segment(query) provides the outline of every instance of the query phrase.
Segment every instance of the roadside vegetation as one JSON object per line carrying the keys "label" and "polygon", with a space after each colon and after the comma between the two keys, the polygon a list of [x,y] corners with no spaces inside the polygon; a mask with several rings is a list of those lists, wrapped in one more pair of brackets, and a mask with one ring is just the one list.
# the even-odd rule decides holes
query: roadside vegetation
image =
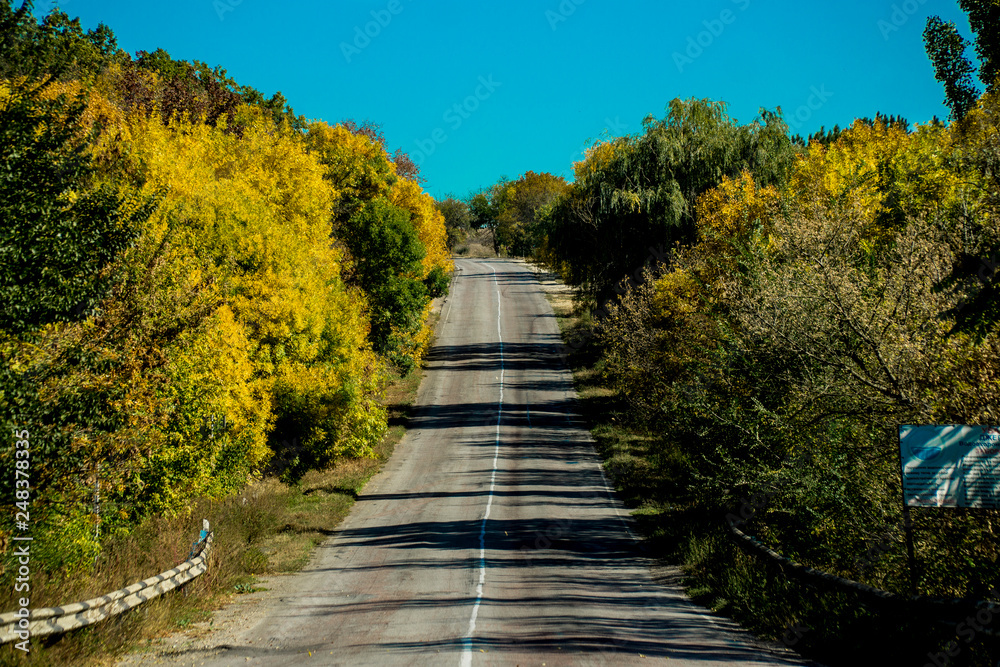
{"label": "roadside vegetation", "polygon": [[[737,548],[728,530],[731,520],[774,551],[819,570],[907,596],[911,576],[903,538],[897,425],[902,424],[1000,424],[1000,322],[997,295],[1000,248],[1000,80],[1000,18],[994,3],[962,2],[976,31],[977,68],[964,58],[965,41],[953,28],[932,18],[926,31],[927,50],[944,85],[952,121],[917,124],[880,114],[805,139],[790,137],[780,113],[767,111],[743,126],[727,116],[724,105],[706,100],[674,100],[664,118],[646,118],[643,132],[598,143],[577,166],[575,183],[534,218],[534,257],[577,289],[576,305],[558,304],[583,406],[609,473],[659,554],[685,567],[692,596],[765,636],[784,639],[806,655],[830,664],[911,664],[992,665],[1000,651],[989,627],[976,630],[962,618],[943,625],[914,606],[875,606],[837,587],[811,588]],[[997,510],[913,508],[918,592],[933,596],[1000,601],[1000,548]]]}
{"label": "roadside vegetation", "polygon": [[[279,92],[269,98],[203,63],[173,60],[164,50],[124,54],[105,25],[86,33],[60,9],[37,21],[30,6],[0,5],[0,353],[0,421],[8,432],[28,433],[30,492],[0,476],[0,512],[31,511],[25,527],[0,526],[0,605],[14,610],[14,530],[33,536],[31,607],[77,601],[129,584],[184,561],[203,517],[217,530],[211,568],[182,595],[170,595],[134,613],[63,638],[35,639],[29,659],[37,664],[77,663],[201,620],[226,596],[253,590],[258,574],[296,570],[343,516],[399,438],[431,334],[430,303],[446,291],[455,254],[530,256],[576,289],[576,304],[556,304],[582,398],[608,472],[662,556],[685,565],[694,597],[765,635],[782,638],[793,627],[795,648],[829,663],[919,663],[957,643],[946,664],[987,665],[999,650],[985,629],[968,633],[899,612],[870,609],[848,595],[804,588],[733,546],[728,519],[754,506],[739,524],[763,543],[798,562],[892,592],[907,593],[910,574],[902,541],[896,426],[905,423],[1000,424],[1000,8],[987,0],[960,0],[976,35],[970,43],[952,25],[931,17],[924,38],[952,118],[917,124],[881,113],[805,138],[791,136],[779,108],[740,124],[717,100],[672,100],[662,118],[647,116],[639,133],[596,142],[576,166],[574,181],[531,171],[467,195],[435,202],[422,190],[418,167],[370,122],[324,123],[297,116]],[[997,510],[914,510],[918,589],[924,594],[996,600],[1000,576]],[[0,450],[0,468],[15,469],[14,440]]]}
{"label": "roadside vegetation", "polygon": [[200,498],[193,501],[189,513],[147,519],[130,532],[105,541],[100,555],[86,576],[67,577],[41,571],[33,577],[39,607],[82,600],[121,588],[173,567],[188,557],[190,547],[197,538],[202,519],[208,519],[215,534],[207,572],[186,585],[184,593],[172,592],[142,605],[139,609],[74,632],[34,640],[30,654],[23,657],[5,649],[0,664],[53,665],[114,665],[117,657],[128,651],[142,651],[160,637],[211,621],[212,612],[244,595],[265,590],[264,577],[296,572],[307,564],[316,546],[328,538],[350,510],[369,479],[381,469],[404,434],[406,420],[419,388],[421,373],[414,372],[394,380],[386,391],[385,405],[390,426],[374,449],[374,456],[341,460],[328,469],[308,471],[298,483],[290,486],[273,477],[251,483],[239,493],[222,499]]}
{"label": "roadside vegetation", "polygon": [[[0,526],[2,611],[17,609],[12,536],[32,536],[30,607],[77,602],[154,575],[185,560],[202,518],[211,519],[217,535],[212,569],[190,588],[223,593],[258,571],[282,571],[301,566],[307,550],[345,514],[359,488],[388,455],[401,417],[392,395],[412,390],[431,335],[430,303],[447,290],[451,269],[444,222],[412,161],[399,150],[390,153],[377,123],[346,121],[333,125],[295,115],[279,92],[269,98],[203,63],[173,60],[164,50],[126,54],[105,25],[87,32],[58,8],[36,20],[29,4],[0,4],[0,271],[0,424],[29,444],[16,451],[12,434],[0,452],[0,464],[12,472],[17,461],[31,485],[16,487],[13,473],[0,477],[0,510],[30,516],[22,524]],[[128,640],[114,622],[106,630],[86,631],[34,659],[73,662],[92,647]],[[194,609],[175,594],[159,605],[166,609]],[[120,621],[135,624],[154,612],[146,610]]]}

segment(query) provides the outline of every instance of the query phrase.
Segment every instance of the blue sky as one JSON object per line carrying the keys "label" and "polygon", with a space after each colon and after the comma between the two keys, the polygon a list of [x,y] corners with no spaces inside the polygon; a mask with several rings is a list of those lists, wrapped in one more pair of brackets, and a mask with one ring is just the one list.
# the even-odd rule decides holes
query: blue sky
{"label": "blue sky", "polygon": [[[299,114],[333,123],[348,118],[381,123],[390,149],[401,147],[419,162],[427,190],[436,197],[466,192],[533,169],[568,176],[590,140],[640,131],[645,115],[661,116],[672,98],[704,97],[728,102],[730,116],[747,123],[761,107],[780,108],[802,134],[880,112],[903,115],[914,123],[947,116],[941,88],[924,53],[921,35],[927,15],[938,14],[971,37],[971,31],[955,0],[768,2],[764,0],[651,1],[609,0],[468,1],[392,0],[360,1],[175,0],[168,3],[131,0],[65,0],[58,4],[87,28],[106,22],[127,52],[163,48],[176,58],[223,66],[233,78],[268,95],[280,90]],[[36,14],[52,6],[39,0]]]}

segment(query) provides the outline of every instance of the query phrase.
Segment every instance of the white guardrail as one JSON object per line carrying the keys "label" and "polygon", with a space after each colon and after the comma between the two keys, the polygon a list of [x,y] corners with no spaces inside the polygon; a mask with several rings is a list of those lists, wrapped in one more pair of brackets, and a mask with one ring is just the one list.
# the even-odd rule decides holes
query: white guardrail
{"label": "white guardrail", "polygon": [[0,613],[0,644],[32,637],[65,632],[90,625],[124,612],[188,582],[207,571],[207,561],[212,543],[212,534],[207,520],[203,520],[203,529],[198,543],[201,547],[200,552],[177,567],[139,582],[97,598],[58,607],[50,607],[30,610],[28,619],[16,612]]}

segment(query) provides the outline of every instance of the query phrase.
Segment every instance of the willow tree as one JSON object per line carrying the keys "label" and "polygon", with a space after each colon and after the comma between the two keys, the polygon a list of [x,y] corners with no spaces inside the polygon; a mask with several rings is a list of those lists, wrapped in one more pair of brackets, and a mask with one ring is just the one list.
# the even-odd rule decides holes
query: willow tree
{"label": "willow tree", "polygon": [[693,99],[673,99],[663,119],[645,118],[644,132],[607,141],[590,148],[585,159],[577,164],[574,191],[553,209],[548,226],[550,251],[571,266],[569,279],[586,287],[591,296],[600,299],[610,296],[618,283],[636,273],[644,264],[675,243],[694,240],[696,225],[695,201],[700,194],[719,184],[724,179],[748,171],[761,186],[782,182],[791,164],[795,151],[780,113],[761,110],[759,117],[745,126],[727,116],[725,103]]}

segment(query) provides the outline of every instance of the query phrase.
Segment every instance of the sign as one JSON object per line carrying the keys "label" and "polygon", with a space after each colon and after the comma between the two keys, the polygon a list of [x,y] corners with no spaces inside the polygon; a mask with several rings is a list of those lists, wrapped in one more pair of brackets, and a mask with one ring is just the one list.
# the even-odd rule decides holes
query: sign
{"label": "sign", "polygon": [[899,439],[904,501],[908,507],[960,507],[1000,509],[1000,427],[953,425],[923,426],[904,425],[899,427]]}

